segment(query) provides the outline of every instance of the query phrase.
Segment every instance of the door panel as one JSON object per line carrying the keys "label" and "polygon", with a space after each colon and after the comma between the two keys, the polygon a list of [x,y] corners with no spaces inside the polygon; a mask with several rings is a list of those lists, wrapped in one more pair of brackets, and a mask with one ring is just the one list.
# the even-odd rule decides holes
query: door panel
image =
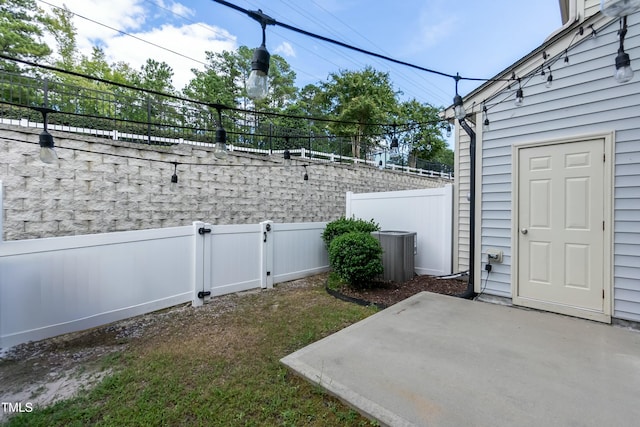
{"label": "door panel", "polygon": [[517,240],[518,248],[518,273],[515,299],[517,303],[535,306],[535,302],[568,307],[577,311],[584,310],[603,312],[604,266],[604,139],[595,139],[586,141],[521,148],[518,152],[518,165],[519,175],[517,184],[518,198]]}

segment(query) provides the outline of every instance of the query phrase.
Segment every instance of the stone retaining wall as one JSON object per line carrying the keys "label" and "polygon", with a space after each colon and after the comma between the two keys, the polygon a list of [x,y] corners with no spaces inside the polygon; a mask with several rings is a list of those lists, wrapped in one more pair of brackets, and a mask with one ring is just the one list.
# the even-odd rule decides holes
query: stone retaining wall
{"label": "stone retaining wall", "polygon": [[[389,171],[361,165],[356,166],[310,161],[307,170],[309,181],[303,181],[304,169],[299,160],[290,168],[283,167],[280,155],[266,156],[230,153],[225,161],[215,160],[212,148],[186,145],[164,147],[143,145],[52,131],[60,162],[56,165],[43,164],[39,159],[38,129],[2,125],[0,129],[0,180],[3,186],[3,240],[13,240],[167,227],[186,225],[198,220],[216,224],[238,224],[255,223],[269,219],[278,222],[301,222],[330,221],[345,214],[345,192],[359,193],[442,187],[449,181]],[[173,162],[177,162],[178,187],[172,190],[171,180],[174,170]]]}

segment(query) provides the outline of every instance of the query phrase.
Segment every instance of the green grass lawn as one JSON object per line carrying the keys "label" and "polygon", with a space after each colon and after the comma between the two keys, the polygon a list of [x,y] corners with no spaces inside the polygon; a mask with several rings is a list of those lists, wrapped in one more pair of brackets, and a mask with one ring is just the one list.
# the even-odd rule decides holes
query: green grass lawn
{"label": "green grass lawn", "polygon": [[356,426],[377,425],[328,395],[319,387],[293,375],[278,362],[283,356],[373,314],[375,310],[336,300],[324,291],[324,275],[310,279],[311,286],[293,286],[285,284],[273,290],[225,297],[231,302],[232,308],[218,313],[214,303],[198,309],[183,310],[159,323],[140,337],[131,339],[125,351],[106,356],[101,363],[114,371],[93,388],[72,399],[9,419],[8,426],[82,426],[89,425],[122,426]]}

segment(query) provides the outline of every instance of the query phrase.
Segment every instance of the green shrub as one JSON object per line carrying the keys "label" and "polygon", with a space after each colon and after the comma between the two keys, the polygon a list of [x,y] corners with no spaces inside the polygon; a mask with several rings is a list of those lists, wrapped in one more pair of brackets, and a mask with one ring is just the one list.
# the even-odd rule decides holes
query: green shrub
{"label": "green shrub", "polygon": [[382,250],[379,241],[368,233],[355,231],[343,234],[333,239],[329,247],[329,261],[335,273],[344,280],[354,287],[366,287],[369,282],[384,271],[381,258]]}
{"label": "green shrub", "polygon": [[362,219],[350,218],[348,219],[343,217],[328,223],[322,235],[322,239],[323,239],[327,248],[329,248],[332,241],[339,236],[351,232],[360,232],[369,234],[369,233],[380,230],[380,226],[372,220],[366,221]]}

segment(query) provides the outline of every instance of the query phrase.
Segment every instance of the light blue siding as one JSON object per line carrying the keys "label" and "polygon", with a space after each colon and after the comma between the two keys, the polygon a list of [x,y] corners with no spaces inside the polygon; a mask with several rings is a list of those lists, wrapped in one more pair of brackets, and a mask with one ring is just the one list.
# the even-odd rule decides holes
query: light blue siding
{"label": "light blue siding", "polygon": [[[523,83],[525,105],[516,109],[510,96],[507,101],[492,106],[488,111],[492,129],[484,134],[481,142],[482,164],[481,240],[482,262],[486,262],[486,252],[488,248],[502,249],[506,254],[503,264],[495,264],[487,281],[486,272],[482,271],[482,284],[484,293],[511,297],[511,274],[512,146],[518,143],[567,138],[590,134],[615,132],[614,193],[614,243],[613,272],[614,278],[613,317],[640,322],[640,72],[636,71],[636,76],[632,82],[621,85],[613,80],[614,63],[618,48],[618,23],[613,21],[610,25],[599,29],[597,37],[579,45],[569,51],[569,65],[561,60],[552,65],[553,86],[547,89],[539,75]],[[628,17],[629,28],[624,47],[632,59],[632,66],[638,71],[640,66],[640,13]],[[501,100],[506,97],[506,93],[496,99]]]}

